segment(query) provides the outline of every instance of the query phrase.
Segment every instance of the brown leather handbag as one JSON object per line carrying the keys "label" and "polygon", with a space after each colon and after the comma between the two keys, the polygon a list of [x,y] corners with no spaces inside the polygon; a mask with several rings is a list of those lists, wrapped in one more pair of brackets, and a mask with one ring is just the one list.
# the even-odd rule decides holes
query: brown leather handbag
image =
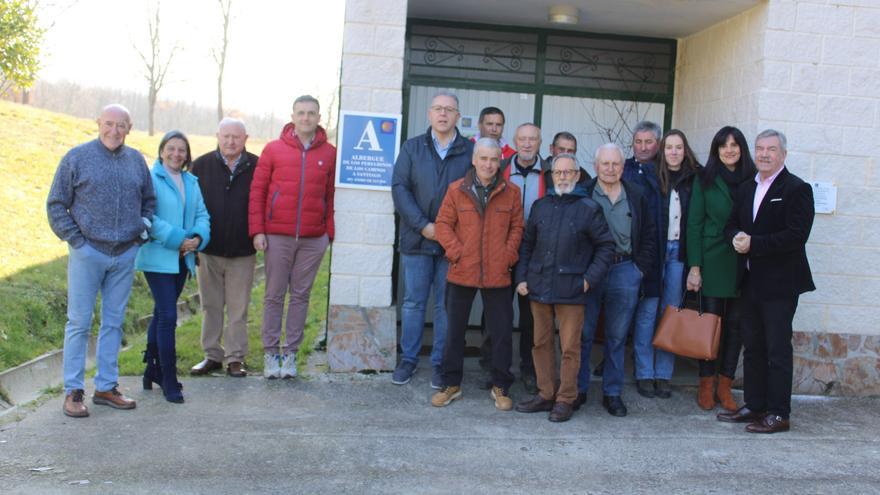
{"label": "brown leather handbag", "polygon": [[703,311],[701,294],[697,294],[697,298],[700,302],[697,310],[685,307],[685,295],[683,295],[681,304],[677,307],[670,305],[666,307],[653,339],[654,347],[685,357],[706,360],[712,360],[716,359],[719,347],[721,328],[721,319],[719,315],[714,314]]}

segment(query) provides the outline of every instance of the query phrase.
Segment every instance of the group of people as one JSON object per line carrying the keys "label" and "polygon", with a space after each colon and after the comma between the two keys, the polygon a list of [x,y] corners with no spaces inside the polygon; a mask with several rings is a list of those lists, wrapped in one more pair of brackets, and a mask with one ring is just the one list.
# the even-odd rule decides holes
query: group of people
{"label": "group of people", "polygon": [[[68,303],[63,356],[65,399],[62,412],[71,417],[89,416],[84,400],[85,359],[96,299],[101,294],[101,316],[96,348],[96,372],[93,403],[121,409],[135,409],[136,402],[118,391],[118,355],[122,338],[122,324],[136,269],[143,272],[155,303],[147,334],[143,388],[147,390],[158,384],[168,402],[184,403],[182,384],[178,381],[176,347],[177,301],[189,276],[197,275],[203,318],[201,342],[205,358],[189,370],[193,376],[224,369],[232,377],[247,376],[244,361],[248,351],[247,315],[254,278],[257,250],[265,252],[265,288],[262,339],[264,354],[263,374],[268,378],[291,378],[297,375],[296,354],[303,337],[311,288],[324,254],[334,235],[333,210],[336,151],[320,124],[319,100],[305,94],[294,101],[291,121],[282,130],[279,138],[267,144],[259,158],[245,149],[248,135],[243,121],[225,117],[217,127],[217,149],[193,160],[188,138],[180,131],[170,131],[159,141],[158,156],[149,170],[141,153],[124,144],[132,125],[129,110],[116,103],[103,108],[98,118],[99,138],[71,149],[60,161],[46,202],[50,228],[68,244]],[[289,293],[285,340],[282,344],[282,318]]]}
{"label": "group of people", "polygon": [[[626,159],[620,146],[609,142],[595,149],[592,178],[577,158],[577,138],[567,131],[555,134],[547,159],[541,157],[541,128],[530,122],[517,126],[512,147],[503,140],[504,111],[490,106],[480,112],[478,136],[468,140],[458,132],[459,102],[454,93],[440,92],[430,101],[427,132],[404,142],[393,170],[392,195],[399,219],[399,246],[404,288],[401,309],[401,357],[390,381],[406,385],[417,369],[428,301],[433,291],[432,406],[443,407],[461,397],[466,329],[477,291],[484,306],[482,360],[490,374],[482,385],[500,410],[547,412],[549,421],[565,422],[586,402],[591,373],[602,375],[603,408],[616,417],[628,415],[622,398],[626,342],[631,335],[637,393],[645,397],[669,398],[675,356],[651,345],[659,317],[668,306],[684,306],[688,294],[723,321],[718,361],[700,361],[697,404],[708,411],[721,404],[718,420],[748,423],[747,432],[770,433],[789,430],[792,371],[792,321],[800,294],[814,289],[805,249],[814,214],[811,187],[785,169],[786,136],[770,129],[756,135],[754,161],[746,138],[737,127],[722,127],[713,138],[705,166],[700,165],[683,132],[641,121],[633,130],[633,157]],[[232,377],[246,376],[247,318],[257,250],[265,252],[265,290],[262,335],[265,378],[296,377],[296,354],[303,337],[310,291],[323,256],[334,235],[333,208],[336,152],[320,124],[320,102],[308,95],[295,99],[291,120],[258,157],[245,149],[248,135],[243,121],[227,117],[218,124],[217,149],[193,160],[188,138],[178,130],[163,136],[152,168],[124,141],[132,126],[129,111],[117,103],[101,109],[98,138],[69,150],[58,166],[46,204],[50,226],[69,245],[67,321],[64,344],[64,414],[73,417],[89,416],[83,393],[86,350],[97,295],[102,299],[93,403],[128,410],[137,404],[118,390],[118,359],[124,315],[135,270],[143,271],[155,302],[144,355],[143,389],[158,385],[169,402],[185,401],[177,373],[175,338],[177,301],[188,277],[197,273],[203,318],[201,341],[205,358],[190,369],[193,376],[224,369]],[[514,304],[518,307],[520,375],[529,396],[515,404],[511,396]],[[742,348],[745,404],[739,408],[730,390]],[[604,323],[604,358],[595,371],[589,359],[600,320]],[[281,337],[287,295],[286,338]],[[561,363],[555,362],[558,330]]]}
{"label": "group of people", "polygon": [[[800,294],[815,289],[805,251],[814,215],[812,188],[785,168],[787,142],[784,133],[769,129],[756,134],[754,160],[742,131],[726,125],[713,137],[706,166],[700,165],[683,132],[674,129],[663,134],[657,123],[640,122],[633,130],[631,159],[613,142],[596,148],[593,179],[577,159],[577,140],[569,131],[555,134],[548,159],[540,157],[541,131],[536,124],[524,123],[515,128],[513,148],[503,141],[504,113],[489,106],[479,114],[479,134],[469,141],[458,132],[459,101],[453,93],[439,92],[428,107],[429,129],[404,143],[394,168],[392,195],[400,218],[399,239],[404,287],[401,314],[401,357],[391,379],[395,385],[407,384],[416,371],[428,300],[433,290],[432,405],[443,408],[462,396],[465,333],[476,292],[483,301],[485,339],[481,351],[490,375],[484,384],[497,409],[547,413],[551,422],[567,421],[586,401],[591,372],[602,375],[603,406],[613,417],[628,415],[622,398],[626,342],[631,335],[637,393],[648,398],[670,398],[675,355],[652,346],[659,317],[668,306],[683,307],[689,299],[723,320],[718,361],[699,361],[698,405],[708,411],[721,404],[720,421],[746,423],[747,432],[772,433],[789,430],[792,371],[792,321]],[[510,395],[514,291],[519,312],[520,376],[529,396],[515,404]],[[604,359],[594,371],[589,357],[600,320],[604,322]],[[742,349],[745,405],[739,407],[730,391]],[[556,330],[562,362],[556,362]]]}

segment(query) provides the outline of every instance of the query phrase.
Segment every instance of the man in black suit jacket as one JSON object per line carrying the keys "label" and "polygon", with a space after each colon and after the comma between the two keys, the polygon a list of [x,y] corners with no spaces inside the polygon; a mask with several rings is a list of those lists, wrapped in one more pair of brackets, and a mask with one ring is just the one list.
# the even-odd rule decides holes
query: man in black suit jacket
{"label": "man in black suit jacket", "polygon": [[716,418],[726,422],[749,422],[745,430],[752,433],[773,433],[789,430],[789,423],[793,360],[792,343],[792,322],[800,294],[815,290],[805,249],[814,218],[814,204],[811,186],[785,169],[786,139],[783,133],[773,130],[765,130],[756,137],[755,156],[758,173],[754,180],[740,186],[725,233],[739,255],[737,277],[743,300],[741,329],[744,346],[744,390],[745,406],[733,413],[721,413]]}

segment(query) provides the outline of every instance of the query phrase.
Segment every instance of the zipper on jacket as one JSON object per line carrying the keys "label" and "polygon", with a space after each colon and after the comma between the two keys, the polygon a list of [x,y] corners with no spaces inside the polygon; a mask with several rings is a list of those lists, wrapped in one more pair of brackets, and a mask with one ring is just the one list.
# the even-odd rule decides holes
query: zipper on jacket
{"label": "zipper on jacket", "polygon": [[270,203],[270,208],[268,216],[268,220],[271,220],[274,208],[275,203],[277,199],[280,194],[280,190],[273,193],[272,199]]}
{"label": "zipper on jacket", "polygon": [[[480,242],[480,264],[479,262],[480,269],[480,287],[484,287],[484,281],[483,254],[483,249],[484,229],[487,223],[485,217],[481,217]],[[488,207],[488,200],[487,202],[487,209]]]}
{"label": "zipper on jacket", "polygon": [[304,190],[305,175],[306,161],[306,156],[307,150],[304,149],[302,152],[301,163],[301,178],[299,191],[299,195],[297,205],[297,213],[295,235],[295,237],[298,241],[299,237],[301,220],[301,214]]}
{"label": "zipper on jacket", "polygon": [[[487,226],[486,215],[488,215],[489,208],[492,198],[500,193],[500,189],[491,192],[486,202],[486,206],[480,214],[481,223],[480,230],[480,241],[479,245],[480,257],[480,287],[484,287],[484,266],[483,266],[484,230]],[[476,199],[479,212],[481,203],[478,198],[471,198]],[[499,184],[499,188],[505,186]]]}

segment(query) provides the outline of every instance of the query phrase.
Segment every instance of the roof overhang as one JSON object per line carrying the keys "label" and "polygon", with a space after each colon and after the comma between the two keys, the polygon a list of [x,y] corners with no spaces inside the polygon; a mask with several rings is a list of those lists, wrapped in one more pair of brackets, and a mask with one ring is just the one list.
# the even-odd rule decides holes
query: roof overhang
{"label": "roof overhang", "polygon": [[[681,38],[698,32],[759,4],[761,0],[519,0],[409,0],[408,5],[408,17],[418,18],[529,27],[664,38]],[[579,18],[578,24],[562,24],[552,23],[548,21],[550,6],[569,5],[578,8]]]}

